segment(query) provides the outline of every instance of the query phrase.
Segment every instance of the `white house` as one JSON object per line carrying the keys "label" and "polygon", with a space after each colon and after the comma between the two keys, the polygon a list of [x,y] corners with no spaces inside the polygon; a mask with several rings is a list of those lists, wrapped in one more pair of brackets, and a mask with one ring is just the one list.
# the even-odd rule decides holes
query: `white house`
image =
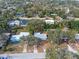
{"label": "white house", "polygon": [[18,20],[12,20],[8,22],[8,25],[11,26],[19,25],[20,23],[20,21]]}
{"label": "white house", "polygon": [[54,24],[54,20],[45,20],[46,24]]}
{"label": "white house", "polygon": [[15,25],[20,25],[20,21],[18,20],[16,20],[14,21]]}
{"label": "white house", "polygon": [[10,20],[12,21],[8,21],[8,25],[11,26],[22,26],[23,27],[28,25],[28,20]]}
{"label": "white house", "polygon": [[47,34],[42,33],[38,32],[36,32],[35,34],[34,32],[34,37],[38,38],[42,40],[47,40]]}
{"label": "white house", "polygon": [[20,36],[29,36],[31,34],[28,32],[20,32]]}

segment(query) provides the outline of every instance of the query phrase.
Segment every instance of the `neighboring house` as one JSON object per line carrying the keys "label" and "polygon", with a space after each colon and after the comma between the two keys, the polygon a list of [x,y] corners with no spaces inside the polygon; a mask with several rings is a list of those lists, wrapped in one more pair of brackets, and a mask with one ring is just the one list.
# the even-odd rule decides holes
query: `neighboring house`
{"label": "neighboring house", "polygon": [[8,21],[8,25],[11,26],[19,26],[20,22],[19,20],[10,20],[12,21]]}
{"label": "neighboring house", "polygon": [[51,24],[49,25],[54,24],[54,20],[45,20],[46,24]]}
{"label": "neighboring house", "polygon": [[16,26],[23,26],[21,27],[27,26],[28,22],[28,20],[10,20],[12,21],[8,21],[8,24],[10,27],[13,26],[11,27]]}
{"label": "neighboring house", "polygon": [[38,32],[37,32],[33,34],[35,35],[34,36],[39,39],[43,40],[47,40],[47,34],[42,33]]}
{"label": "neighboring house", "polygon": [[19,42],[21,39],[21,37],[26,37],[30,35],[30,33],[28,32],[20,32],[20,34],[16,35],[12,35],[10,41],[14,43],[17,42]]}

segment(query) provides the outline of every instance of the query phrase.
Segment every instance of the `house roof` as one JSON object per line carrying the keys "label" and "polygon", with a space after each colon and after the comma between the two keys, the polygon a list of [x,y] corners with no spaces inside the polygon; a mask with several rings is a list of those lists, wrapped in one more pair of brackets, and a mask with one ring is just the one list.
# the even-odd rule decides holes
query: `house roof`
{"label": "house roof", "polygon": [[28,32],[20,32],[20,36],[27,36],[31,34]]}
{"label": "house roof", "polygon": [[47,40],[47,35],[39,32],[38,32],[34,33],[34,35],[35,37],[40,39],[43,40]]}
{"label": "house roof", "polygon": [[27,36],[31,34],[28,32],[20,32],[20,34],[18,35],[12,35],[11,39],[9,39],[13,42],[22,40],[20,38],[24,36]]}
{"label": "house roof", "polygon": [[22,26],[26,26],[28,24],[28,20],[24,20],[22,19],[20,20],[12,20],[8,21],[8,25],[11,26],[19,25]]}
{"label": "house roof", "polygon": [[21,22],[18,20],[10,20],[12,21],[8,21],[8,25],[11,26],[17,25]]}
{"label": "house roof", "polygon": [[13,42],[18,41],[20,41],[20,37],[22,36],[19,35],[12,35],[11,39],[9,39]]}
{"label": "house roof", "polygon": [[54,20],[46,20],[44,21],[48,24],[54,24]]}

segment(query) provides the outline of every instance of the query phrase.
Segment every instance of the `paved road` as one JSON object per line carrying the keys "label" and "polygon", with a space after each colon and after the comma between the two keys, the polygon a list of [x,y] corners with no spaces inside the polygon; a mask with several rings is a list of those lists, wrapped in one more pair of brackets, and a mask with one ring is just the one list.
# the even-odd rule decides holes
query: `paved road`
{"label": "paved road", "polygon": [[6,54],[0,55],[0,57],[4,57],[2,56],[7,57],[9,58],[7,59],[44,59],[45,57],[45,53],[22,53],[18,54]]}

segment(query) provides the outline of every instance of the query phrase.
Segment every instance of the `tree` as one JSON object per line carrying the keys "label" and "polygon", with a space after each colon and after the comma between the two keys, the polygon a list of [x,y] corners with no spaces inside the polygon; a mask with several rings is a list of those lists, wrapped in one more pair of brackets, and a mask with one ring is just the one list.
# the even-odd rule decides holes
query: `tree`
{"label": "tree", "polygon": [[46,59],[53,59],[51,58],[56,59],[57,59],[57,51],[56,47],[52,47],[48,49],[47,48],[46,55]]}
{"label": "tree", "polygon": [[35,32],[43,32],[44,30],[45,24],[44,26],[45,23],[41,20],[34,20],[30,21],[27,27],[27,30],[32,33]]}
{"label": "tree", "polygon": [[48,31],[48,39],[50,43],[54,43],[58,44],[62,43],[59,41],[61,41],[60,37],[61,33],[60,35],[61,31],[59,28],[58,30],[52,31]]}
{"label": "tree", "polygon": [[37,44],[38,43],[38,39],[33,36],[34,35],[31,35],[27,37],[27,39],[28,45],[32,46]]}
{"label": "tree", "polygon": [[58,29],[54,31],[48,31],[48,40],[50,43],[61,44],[62,43],[62,39],[63,37],[67,37],[68,39],[68,41],[73,42],[75,42],[75,34],[78,32],[74,30],[70,30],[66,31],[66,32],[59,29]]}
{"label": "tree", "polygon": [[79,29],[79,21],[70,21],[69,24],[70,29],[77,29],[75,30]]}
{"label": "tree", "polygon": [[51,48],[47,49],[46,54],[46,59],[78,59],[79,57],[79,55],[74,54],[68,51],[66,46],[65,48],[62,47],[58,47],[58,45],[52,45]]}

